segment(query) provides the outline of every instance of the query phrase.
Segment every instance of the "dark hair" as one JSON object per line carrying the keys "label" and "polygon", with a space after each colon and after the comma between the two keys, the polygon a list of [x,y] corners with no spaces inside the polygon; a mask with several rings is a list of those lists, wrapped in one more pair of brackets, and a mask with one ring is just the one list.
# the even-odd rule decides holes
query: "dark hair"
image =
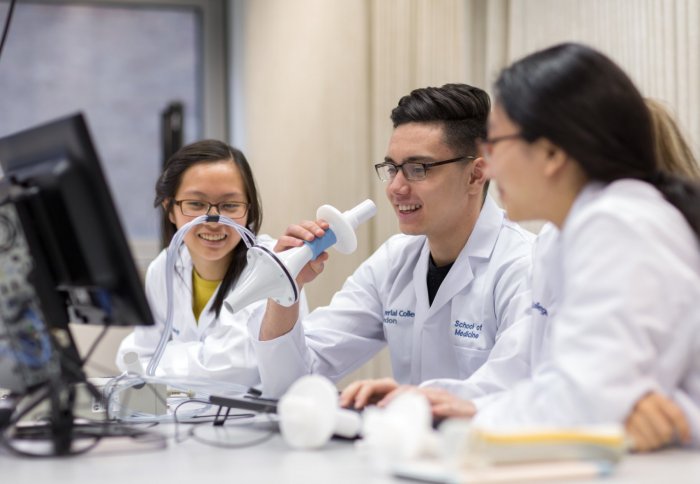
{"label": "dark hair", "polygon": [[447,84],[440,87],[431,87],[416,89],[400,99],[398,105],[391,111],[391,119],[395,128],[403,124],[414,122],[421,123],[437,122],[442,124],[445,136],[445,142],[454,150],[458,152],[476,153],[476,139],[486,137],[487,129],[487,122],[490,109],[490,100],[488,94],[481,89],[464,84]]}
{"label": "dark hair", "polygon": [[627,75],[610,59],[598,51],[580,44],[563,43],[527,56],[501,71],[495,85],[496,101],[513,121],[519,125],[524,139],[531,142],[541,138],[546,138],[576,160],[590,179],[607,183],[626,177],[650,182],[683,214],[694,231],[700,236],[700,187],[675,175],[663,174],[657,167],[649,112],[641,95]]}
{"label": "dark hair", "polygon": [[[178,228],[169,220],[169,214],[174,206],[174,198],[181,183],[183,173],[191,167],[197,164],[230,161],[236,165],[240,171],[249,205],[247,215],[247,226],[253,233],[257,234],[262,223],[262,207],[250,165],[241,151],[227,144],[217,140],[203,140],[185,146],[172,155],[156,183],[154,205],[163,209],[162,225],[163,245],[167,247]],[[239,277],[246,265],[247,246],[241,240],[233,250],[233,257],[221,283],[211,308],[219,317],[224,299],[231,287]]]}

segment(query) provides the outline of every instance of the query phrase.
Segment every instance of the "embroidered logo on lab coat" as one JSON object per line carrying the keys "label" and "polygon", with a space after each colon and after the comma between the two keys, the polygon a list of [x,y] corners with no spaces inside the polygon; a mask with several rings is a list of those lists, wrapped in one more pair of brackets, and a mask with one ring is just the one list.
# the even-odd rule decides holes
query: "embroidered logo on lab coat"
{"label": "embroidered logo on lab coat", "polygon": [[540,302],[533,302],[531,308],[537,310],[541,314],[545,316],[549,315],[548,314],[548,312],[546,308],[542,306]]}
{"label": "embroidered logo on lab coat", "polygon": [[455,320],[453,324],[454,328],[454,335],[462,338],[473,339],[479,339],[481,332],[483,328],[483,323],[479,322],[466,322],[458,320]]}
{"label": "embroidered logo on lab coat", "polygon": [[388,309],[384,311],[384,316],[383,320],[384,324],[398,324],[400,319],[415,318],[415,313],[410,310],[406,309],[399,310],[395,309]]}

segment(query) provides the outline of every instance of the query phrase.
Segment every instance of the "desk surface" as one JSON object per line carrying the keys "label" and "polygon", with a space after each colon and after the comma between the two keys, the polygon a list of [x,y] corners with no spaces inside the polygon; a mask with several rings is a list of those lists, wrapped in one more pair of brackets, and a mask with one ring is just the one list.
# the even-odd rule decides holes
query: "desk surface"
{"label": "desk surface", "polygon": [[[215,428],[208,424],[196,425],[195,436],[176,442],[173,425],[160,425],[158,430],[168,436],[167,449],[134,446],[132,442],[106,441],[88,453],[77,457],[34,459],[16,457],[0,450],[0,474],[3,483],[129,484],[148,481],[171,484],[200,482],[273,483],[298,483],[302,484],[329,483],[337,484],[348,483],[374,484],[408,482],[385,475],[374,469],[356,450],[352,442],[333,440],[321,449],[313,451],[295,451],[290,449],[278,433],[259,445],[245,448],[218,448],[195,439],[237,441],[261,437],[262,433],[247,431]],[[697,483],[700,479],[700,453],[682,450],[672,450],[648,455],[632,455],[625,458],[612,476],[604,480],[580,481],[576,482],[635,483]]]}

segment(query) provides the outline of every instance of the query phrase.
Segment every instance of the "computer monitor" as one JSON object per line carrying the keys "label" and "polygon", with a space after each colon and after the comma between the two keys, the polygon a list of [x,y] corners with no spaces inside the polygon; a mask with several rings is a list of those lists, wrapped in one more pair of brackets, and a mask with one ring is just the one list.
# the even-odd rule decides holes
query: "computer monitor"
{"label": "computer monitor", "polygon": [[85,379],[82,364],[68,326],[68,322],[108,325],[149,325],[154,323],[146,297],[84,118],[80,113],[0,138],[0,164],[4,175],[0,182],[0,312],[0,334],[4,334],[4,349],[0,354],[4,369],[0,371],[0,387],[22,394],[46,384],[68,387]]}
{"label": "computer monitor", "polygon": [[64,325],[68,321],[66,307],[71,308],[73,322],[113,325],[153,324],[152,316],[144,294],[143,287],[125,237],[84,118],[81,114],[76,114],[0,139],[0,162],[6,181],[23,192],[14,200],[34,259],[44,259],[50,281],[50,294],[40,294],[47,323],[51,326]]}

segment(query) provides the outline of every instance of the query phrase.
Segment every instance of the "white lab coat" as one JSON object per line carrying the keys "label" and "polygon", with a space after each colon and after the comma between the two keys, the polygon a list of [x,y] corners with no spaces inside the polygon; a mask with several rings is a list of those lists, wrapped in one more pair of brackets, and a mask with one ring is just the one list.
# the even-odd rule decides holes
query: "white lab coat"
{"label": "white lab coat", "polygon": [[649,391],[658,391],[671,397],[680,405],[691,424],[696,447],[700,442],[700,257],[698,241],[683,216],[650,185],[639,181],[623,180],[608,185],[592,184],[585,188],[574,203],[561,231],[559,261],[544,267],[553,277],[545,283],[561,287],[557,308],[549,308],[549,320],[537,338],[544,348],[533,354],[534,371],[531,378],[520,382],[512,390],[498,394],[478,410],[475,425],[509,427],[524,425],[571,425],[615,422],[622,423],[638,400]]}
{"label": "white lab coat", "polygon": [[320,374],[336,381],[361,366],[383,347],[388,344],[395,379],[399,382],[415,384],[435,377],[466,378],[483,364],[500,333],[514,321],[515,311],[511,303],[517,295],[526,289],[533,235],[508,220],[492,199],[487,197],[472,234],[437,292],[433,303],[429,306],[426,281],[430,249],[424,236],[397,235],[392,237],[354,272],[328,306],[317,309],[287,334],[270,341],[260,341],[258,337],[260,324],[251,320],[249,326],[254,340],[265,395],[279,396],[300,376],[311,373]]}
{"label": "white lab coat", "polygon": [[[251,387],[260,383],[255,352],[247,332],[247,322],[260,320],[264,314],[266,298],[251,304],[234,314],[230,313],[223,307],[218,319],[210,309],[214,296],[206,305],[196,323],[192,307],[192,261],[187,247],[183,244],[180,248],[175,268],[175,278],[173,286],[174,312],[172,339],[168,342],[156,372],[156,376],[224,381]],[[146,369],[157,345],[164,327],[167,309],[166,277],[166,251],[164,250],[149,266],[146,275],[146,294],[156,323],[154,327],[138,327],[122,341],[117,354],[117,366],[124,371],[123,355],[133,350],[139,355],[142,368]],[[265,235],[259,235],[258,243],[271,249],[276,241]],[[301,312],[308,312],[305,298],[302,293]],[[249,272],[250,267],[246,267],[238,280],[243,280]]]}
{"label": "white lab coat", "polygon": [[517,302],[517,320],[502,332],[484,364],[466,380],[446,379],[428,380],[419,386],[424,387],[437,387],[445,389],[464,399],[471,400],[479,408],[488,403],[497,392],[508,390],[518,382],[531,377],[532,369],[547,355],[551,325],[548,324],[550,315],[556,313],[561,297],[560,235],[558,229],[549,222],[541,230],[533,246],[532,258],[533,262],[530,277],[530,290],[521,293]]}

